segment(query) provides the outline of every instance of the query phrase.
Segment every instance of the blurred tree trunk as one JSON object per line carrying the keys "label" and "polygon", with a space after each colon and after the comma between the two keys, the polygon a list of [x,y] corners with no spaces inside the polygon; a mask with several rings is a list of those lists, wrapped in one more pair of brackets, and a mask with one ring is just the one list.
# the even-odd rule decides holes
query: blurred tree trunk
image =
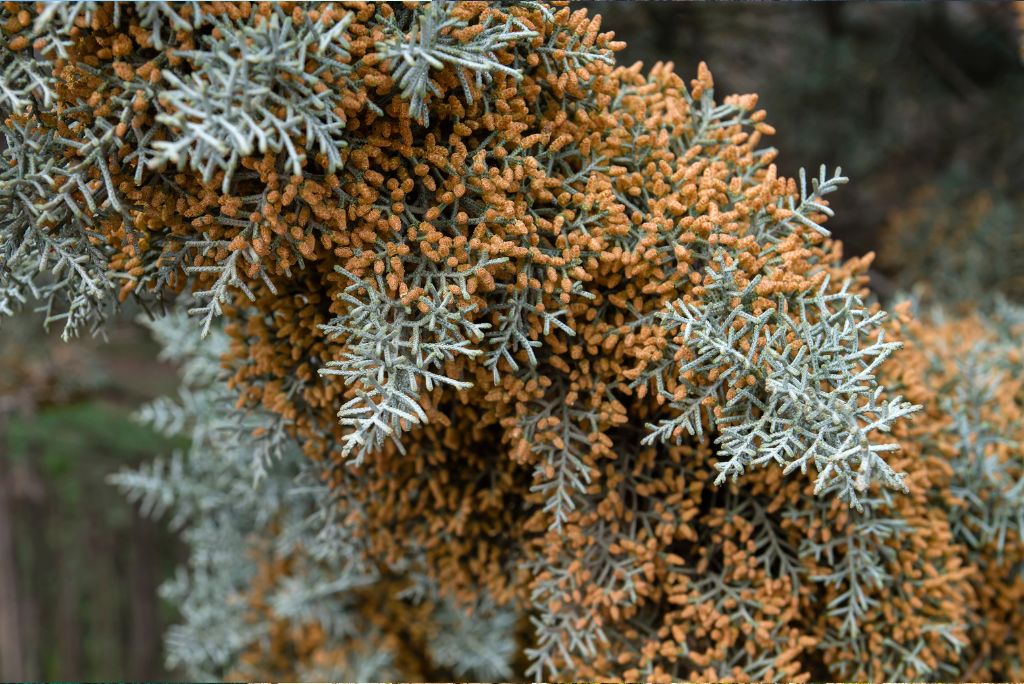
{"label": "blurred tree trunk", "polygon": [[152,679],[159,668],[159,649],[161,642],[161,635],[157,609],[158,572],[153,559],[157,544],[151,523],[136,515],[132,520],[132,551],[129,573],[130,590],[129,595],[130,619],[130,660],[128,675],[139,680]]}
{"label": "blurred tree trunk", "polygon": [[[62,560],[61,556],[48,553],[45,544],[48,537],[47,532],[55,512],[44,481],[38,472],[29,464],[22,461],[7,462],[8,503],[13,514],[10,527],[13,537],[14,550],[13,561],[18,591],[18,628],[21,650],[22,680],[37,680],[42,678],[47,640],[43,638],[44,628],[43,621],[48,614],[44,607],[52,604],[56,589],[55,573]],[[36,548],[41,539],[44,543],[43,548]]]}
{"label": "blurred tree trunk", "polygon": [[84,556],[81,543],[81,520],[65,521],[65,526],[59,533],[61,540],[61,561],[58,571],[58,583],[56,629],[59,671],[48,675],[70,680],[83,676],[83,654],[82,633],[84,627],[81,614],[81,575]]}
{"label": "blurred tree trunk", "polygon": [[[52,587],[54,572],[49,563],[60,562],[59,555],[55,561],[33,549],[29,554],[18,551],[24,549],[37,538],[44,538],[47,525],[48,511],[42,489],[38,489],[40,482],[28,468],[23,466],[15,468],[15,525],[16,543],[15,567],[22,566],[19,582],[19,625],[22,650],[22,680],[39,680],[43,663],[42,621],[44,617],[42,607],[48,604],[48,592]],[[29,556],[24,564],[18,560],[24,555]],[[18,521],[28,521],[28,526]]]}
{"label": "blurred tree trunk", "polygon": [[[12,479],[9,466],[4,459],[0,459],[0,679],[9,681],[24,679],[23,649],[18,611],[17,568],[15,562],[15,554],[13,528],[13,504]],[[0,412],[0,440],[5,437],[5,416]]]}
{"label": "blurred tree trunk", "polygon": [[[128,636],[123,619],[122,593],[125,589],[125,578],[122,568],[118,568],[118,561],[123,560],[118,552],[124,540],[110,530],[90,519],[87,532],[88,546],[92,553],[89,582],[90,594],[89,616],[92,633],[89,661],[90,668],[97,676],[107,679],[118,678],[125,668],[124,650]],[[116,584],[107,578],[116,578]]]}

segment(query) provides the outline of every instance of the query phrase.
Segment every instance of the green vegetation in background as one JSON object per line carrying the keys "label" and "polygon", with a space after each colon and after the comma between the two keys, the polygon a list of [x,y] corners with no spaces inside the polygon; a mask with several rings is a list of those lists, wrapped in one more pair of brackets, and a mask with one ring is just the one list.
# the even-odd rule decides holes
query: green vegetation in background
{"label": "green vegetation in background", "polygon": [[[5,453],[10,460],[36,464],[41,475],[62,503],[72,506],[82,506],[85,499],[97,496],[105,499],[104,491],[110,487],[102,481],[106,474],[122,466],[150,457],[155,453],[167,453],[173,449],[188,446],[185,440],[169,439],[134,421],[125,409],[98,400],[88,400],[73,404],[48,407],[31,416],[13,416],[7,426]],[[127,524],[133,512],[121,509],[119,497],[112,497],[107,506],[111,524]]]}
{"label": "green vegetation in background", "polygon": [[[14,556],[3,560],[13,573],[14,605],[0,605],[7,623],[19,625],[14,638],[23,669],[17,679],[82,680],[167,677],[160,646],[163,626],[175,620],[173,608],[158,597],[156,587],[173,572],[179,551],[177,540],[160,525],[142,519],[105,478],[112,472],[188,445],[181,440],[170,440],[137,423],[130,413],[152,392],[161,392],[174,369],[155,361],[151,343],[132,324],[112,327],[109,343],[92,339],[70,354],[54,335],[40,334],[38,318],[26,314],[6,322],[0,342],[0,475],[11,545],[0,552]],[[1,661],[0,672],[11,672]]]}

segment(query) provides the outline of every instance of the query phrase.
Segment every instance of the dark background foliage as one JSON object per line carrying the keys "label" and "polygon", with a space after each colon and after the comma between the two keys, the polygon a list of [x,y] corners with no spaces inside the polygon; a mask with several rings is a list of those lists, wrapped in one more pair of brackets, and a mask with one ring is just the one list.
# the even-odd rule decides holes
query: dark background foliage
{"label": "dark background foliage", "polygon": [[[995,289],[1018,298],[1023,290],[1012,274],[1024,254],[1024,135],[1024,64],[1014,8],[1010,2],[790,3],[587,3],[628,46],[619,56],[619,63],[673,61],[678,73],[689,80],[705,60],[715,76],[717,93],[758,92],[778,133],[770,142],[782,151],[778,161],[782,173],[794,176],[800,167],[841,166],[852,182],[831,198],[837,215],[828,225],[846,243],[848,255],[880,252],[871,282],[882,296],[923,283],[948,298]],[[155,347],[129,322],[112,327],[109,343],[79,341],[70,346],[40,332],[37,319],[5,320],[0,337],[0,679],[167,678],[159,648],[162,626],[170,620],[155,591],[179,557],[175,539],[159,525],[141,520],[104,479],[108,473],[175,448],[130,421],[129,412],[147,398],[175,390],[174,370],[155,362]]]}

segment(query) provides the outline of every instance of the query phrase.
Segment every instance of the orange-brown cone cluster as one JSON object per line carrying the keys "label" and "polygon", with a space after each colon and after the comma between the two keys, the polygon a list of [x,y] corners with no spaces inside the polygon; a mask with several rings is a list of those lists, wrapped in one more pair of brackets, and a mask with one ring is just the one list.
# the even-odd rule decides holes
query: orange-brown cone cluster
{"label": "orange-brown cone cluster", "polygon": [[[812,477],[754,468],[737,482],[715,487],[715,434],[642,446],[648,425],[666,416],[666,392],[683,398],[687,383],[712,383],[726,367],[699,377],[662,373],[663,388],[631,382],[659,364],[685,365],[693,351],[666,354],[672,336],[654,315],[675,301],[700,308],[719,268],[733,268],[740,285],[756,281],[755,315],[828,283],[863,291],[869,258],[842,260],[840,245],[812,226],[825,215],[792,208],[801,200],[796,182],[778,176],[761,139],[772,132],[753,94],[713,101],[713,79],[705,66],[688,85],[668,65],[614,67],[616,44],[583,9],[466,2],[445,8],[444,44],[466,47],[497,25],[525,34],[483,56],[504,68],[481,69],[430,56],[429,83],[419,94],[429,116],[414,118],[396,80],[395,26],[424,31],[420,5],[214,2],[199,7],[218,21],[259,27],[270,20],[344,26],[345,60],[317,62],[311,41],[309,65],[344,128],[339,166],[302,135],[288,143],[305,150],[298,174],[287,147],[243,154],[231,169],[148,164],[131,150],[144,131],[167,143],[182,134],[180,112],[159,95],[166,69],[181,77],[202,72],[192,51],[222,28],[216,22],[155,32],[130,5],[103,5],[76,20],[67,57],[55,60],[60,107],[39,124],[73,140],[110,117],[118,138],[89,182],[111,186],[124,211],[96,208],[94,238],[109,248],[109,268],[124,278],[121,297],[206,291],[221,307],[234,345],[226,359],[241,406],[261,407],[285,418],[307,457],[324,465],[371,562],[393,568],[414,549],[442,591],[469,605],[481,591],[535,619],[525,647],[535,677],[662,679],[1016,677],[996,615],[1015,621],[1020,592],[1005,595],[979,578],[1006,580],[1005,566],[975,565],[947,521],[949,477],[935,381],[917,350],[902,353],[883,373],[928,415],[894,430],[904,449],[892,465],[907,473],[908,495],[872,489],[871,517],[894,522],[881,534],[847,505],[814,495]],[[396,369],[418,379],[404,416],[366,428],[382,444],[366,449],[335,416],[347,401],[371,416],[383,400],[369,384],[395,382]],[[287,660],[348,657],[319,651],[316,626],[284,625],[267,651],[246,656],[248,667],[287,674]],[[383,582],[365,604],[413,630],[416,611],[388,598],[395,588]],[[8,8],[8,50],[23,49],[32,18]],[[269,563],[252,589],[254,612],[261,610],[260,588],[289,570]],[[389,326],[402,330],[369,358],[364,339]],[[371,369],[347,383],[317,371],[349,368],[360,359]],[[379,318],[353,319],[353,311],[375,297],[388,304]],[[465,322],[460,349],[433,316]],[[852,623],[829,611],[856,592]],[[442,351],[418,365],[411,349],[422,342]],[[728,393],[756,385],[755,375],[733,376]],[[963,652],[977,652],[983,664],[962,670]],[[429,677],[429,667],[409,660],[407,675]],[[426,383],[424,369],[450,381]]]}

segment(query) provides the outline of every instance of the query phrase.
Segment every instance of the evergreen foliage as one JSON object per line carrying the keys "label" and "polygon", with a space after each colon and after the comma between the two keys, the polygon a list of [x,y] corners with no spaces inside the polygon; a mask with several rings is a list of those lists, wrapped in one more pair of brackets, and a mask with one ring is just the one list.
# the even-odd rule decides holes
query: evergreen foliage
{"label": "evergreen foliage", "polygon": [[[201,679],[248,678],[270,674],[284,679],[365,681],[385,677],[427,677],[428,673],[445,672],[451,677],[489,679],[509,677],[514,656],[516,615],[481,598],[472,615],[441,595],[436,587],[417,573],[411,559],[403,559],[407,587],[391,582],[361,556],[357,536],[329,504],[336,496],[320,482],[319,468],[303,458],[293,439],[274,427],[279,421],[274,415],[235,411],[220,360],[228,344],[223,332],[215,329],[206,340],[181,310],[146,322],[163,348],[162,357],[180,364],[183,380],[178,398],[161,398],[140,409],[137,419],[169,437],[188,437],[190,448],[136,470],[125,470],[109,478],[149,515],[168,518],[172,527],[181,531],[190,552],[189,563],[161,588],[161,595],[177,606],[183,620],[166,634],[167,663]],[[402,667],[407,633],[418,633],[432,669],[419,672]],[[398,622],[382,623],[373,614],[372,594],[404,606]]]}
{"label": "evergreen foliage", "polygon": [[[932,453],[916,431],[947,441],[933,414],[921,429],[910,414],[932,411],[937,395],[932,376],[891,360],[911,323],[888,319],[865,290],[868,258],[846,260],[826,229],[827,195],[847,179],[824,171],[812,183],[779,177],[762,139],[773,132],[752,94],[717,98],[706,66],[688,86],[667,65],[616,67],[616,44],[587,13],[544,4],[88,3],[3,7],[5,165],[0,171],[0,311],[35,297],[69,336],[99,323],[126,298],[149,305],[191,299],[191,321],[180,310],[152,325],[169,355],[185,364],[181,396],[149,405],[140,416],[159,430],[190,437],[189,451],[113,479],[150,513],[170,515],[193,551],[186,571],[165,589],[184,621],[168,633],[168,659],[198,677],[349,679],[476,677],[675,679],[937,678],[1020,673],[1019,650],[983,646],[1008,605],[977,581],[979,571],[1008,582],[1002,564],[964,550],[994,543],[1004,559],[1020,553],[1018,472],[997,437],[974,438],[981,386],[965,385],[958,438],[996,455]],[[999,494],[979,495],[978,467]]]}
{"label": "evergreen foliage", "polygon": [[952,538],[959,545],[965,575],[970,578],[973,594],[968,596],[968,639],[962,661],[965,665],[954,676],[966,679],[1018,679],[1024,671],[1024,646],[1021,605],[1024,601],[1024,469],[1024,401],[1021,341],[1024,337],[1024,309],[999,298],[981,313],[956,317],[937,310],[919,312],[925,323],[912,326],[908,337],[917,343],[916,359],[908,359],[907,375],[920,382],[930,395],[928,410],[935,418],[911,433],[923,452],[943,461],[935,487],[927,491],[931,505],[945,512]]}
{"label": "evergreen foliage", "polygon": [[[870,444],[869,435],[876,430],[888,432],[894,421],[920,408],[896,398],[877,404],[881,392],[873,373],[901,344],[884,342],[879,325],[883,313],[868,314],[859,297],[848,292],[846,283],[838,292],[829,292],[827,278],[818,292],[807,292],[756,315],[753,311],[759,277],[740,287],[736,280],[736,268],[723,265],[706,286],[703,306],[680,303],[658,314],[667,332],[677,335],[668,347],[674,360],[684,355],[693,359],[672,369],[687,390],[681,401],[662,388],[669,405],[680,414],[660,422],[645,440],[666,439],[685,431],[692,436],[702,436],[702,410],[712,398],[720,409],[707,414],[706,422],[719,433],[716,442],[721,460],[715,466],[719,473],[714,484],[737,479],[747,468],[777,464],[787,473],[799,468],[803,473],[812,462],[817,472],[814,493],[837,491],[839,498],[861,509],[858,493],[866,491],[874,476],[890,488],[906,490],[899,475],[878,454],[899,449],[898,444]],[[733,376],[745,378],[743,389],[726,394]],[[716,378],[706,387],[688,380],[694,375]],[[785,313],[788,309],[799,313],[796,321]],[[650,381],[646,372],[639,379]]]}

